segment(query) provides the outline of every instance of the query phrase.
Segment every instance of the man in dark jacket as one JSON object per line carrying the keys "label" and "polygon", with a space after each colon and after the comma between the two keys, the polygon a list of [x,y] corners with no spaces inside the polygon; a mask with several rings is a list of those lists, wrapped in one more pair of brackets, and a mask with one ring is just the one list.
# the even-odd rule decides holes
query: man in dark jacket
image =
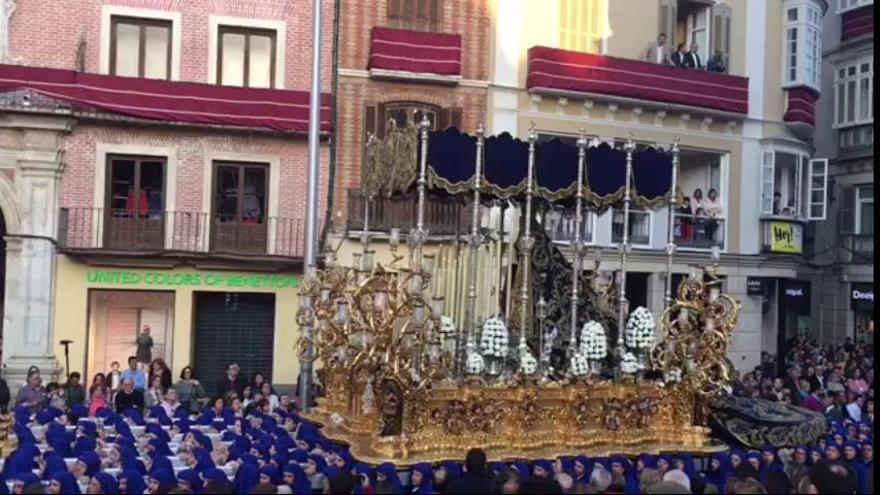
{"label": "man in dark jacket", "polygon": [[131,377],[126,377],[121,381],[120,389],[117,393],[114,400],[114,405],[117,413],[122,413],[129,409],[144,410],[144,396],[141,391],[134,389],[134,383]]}
{"label": "man in dark jacket", "polygon": [[466,455],[464,467],[465,472],[462,477],[454,481],[450,486],[447,493],[454,494],[492,494],[492,477],[487,468],[487,460],[486,453],[480,449],[471,449]]}
{"label": "man in dark jacket", "polygon": [[242,394],[244,389],[247,384],[244,378],[240,373],[240,369],[238,363],[233,362],[228,365],[227,376],[219,382],[217,397],[218,396],[222,397],[229,392],[235,392],[239,398],[242,398]]}

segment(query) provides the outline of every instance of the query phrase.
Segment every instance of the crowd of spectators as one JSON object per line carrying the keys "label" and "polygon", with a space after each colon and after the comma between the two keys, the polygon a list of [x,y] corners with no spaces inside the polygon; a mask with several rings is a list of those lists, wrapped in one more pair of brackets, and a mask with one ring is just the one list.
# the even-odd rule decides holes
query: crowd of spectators
{"label": "crowd of spectators", "polygon": [[[708,493],[873,493],[873,348],[848,340],[840,346],[821,345],[801,338],[789,342],[789,352],[780,360],[765,354],[760,366],[730,383],[733,394],[799,405],[821,413],[828,418],[828,435],[811,444],[782,449],[735,450],[700,459],[686,454],[595,457],[582,456],[489,463],[483,450],[471,450],[462,463],[451,461],[398,468],[387,462],[374,467],[355,460],[345,447],[323,438],[315,426],[299,419],[294,402],[278,394],[259,372],[247,381],[234,362],[217,384],[215,398],[203,402],[191,368],[183,369],[178,383],[163,389],[167,368],[150,366],[152,376],[136,377],[137,367],[95,378],[86,395],[74,374],[63,386],[43,389],[36,369],[15,401],[13,433],[18,446],[3,462],[0,492],[31,493],[232,493],[255,494],[268,493],[419,494],[442,493],[605,493],[612,494],[665,493],[697,494]],[[151,388],[158,392],[150,405],[145,405]],[[144,392],[136,384],[150,387]]]}

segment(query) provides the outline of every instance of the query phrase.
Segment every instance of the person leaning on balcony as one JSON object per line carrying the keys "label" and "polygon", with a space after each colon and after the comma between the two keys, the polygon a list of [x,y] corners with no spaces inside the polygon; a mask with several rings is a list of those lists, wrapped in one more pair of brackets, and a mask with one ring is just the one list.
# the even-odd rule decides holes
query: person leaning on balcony
{"label": "person leaning on balcony", "polygon": [[706,67],[707,71],[717,73],[724,73],[728,70],[724,61],[724,53],[720,50],[716,50],[714,54],[707,63]]}
{"label": "person leaning on balcony", "polygon": [[683,58],[682,64],[685,68],[689,68],[694,69],[703,70],[703,64],[701,59],[699,55],[699,46],[695,41],[685,53]]}
{"label": "person leaning on balcony", "polygon": [[658,34],[657,40],[650,42],[647,48],[643,54],[643,59],[649,62],[666,65],[670,65],[667,42],[667,37],[665,33]]}
{"label": "person leaning on balcony", "polygon": [[685,63],[686,57],[689,52],[689,47],[684,43],[678,44],[675,52],[671,56],[671,61],[672,65],[679,67],[685,67]]}
{"label": "person leaning on balcony", "polygon": [[714,236],[718,226],[718,222],[716,219],[722,216],[723,212],[721,202],[716,189],[713,188],[708,191],[708,195],[707,199],[703,201],[703,207],[706,213],[710,218],[707,225],[707,238],[714,241]]}

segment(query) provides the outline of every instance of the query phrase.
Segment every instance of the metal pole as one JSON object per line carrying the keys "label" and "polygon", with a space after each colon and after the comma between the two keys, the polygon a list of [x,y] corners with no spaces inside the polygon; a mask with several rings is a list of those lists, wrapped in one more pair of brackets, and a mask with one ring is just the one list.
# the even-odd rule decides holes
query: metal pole
{"label": "metal pole", "polygon": [[672,146],[673,160],[673,165],[669,206],[668,234],[666,250],[667,250],[667,265],[665,285],[665,289],[664,308],[667,308],[673,304],[672,287],[672,268],[674,255],[676,248],[674,235],[675,219],[675,214],[677,203],[677,195],[676,191],[677,185],[677,176],[679,165],[679,148],[677,140]]}
{"label": "metal pole", "polygon": [[520,240],[520,248],[522,256],[522,264],[520,268],[522,276],[522,282],[520,292],[521,309],[520,320],[520,342],[519,346],[521,350],[526,349],[526,332],[530,324],[528,316],[529,312],[531,281],[530,267],[531,257],[534,241],[531,235],[532,203],[534,189],[533,180],[537,134],[533,123],[528,133],[528,144],[529,148],[525,206],[523,221],[523,233]]}
{"label": "metal pole", "polygon": [[618,324],[618,336],[617,343],[618,351],[621,356],[625,353],[624,346],[624,331],[626,320],[627,305],[626,294],[627,257],[629,248],[629,224],[631,197],[632,171],[632,159],[635,146],[634,142],[630,136],[625,144],[626,158],[626,178],[624,200],[624,211],[622,239],[619,247],[621,256],[620,263],[619,307]]}
{"label": "metal pole", "polygon": [[587,142],[584,133],[585,129],[581,128],[577,142],[578,152],[578,171],[576,195],[575,227],[573,247],[574,251],[574,257],[572,271],[571,321],[568,354],[569,359],[575,354],[578,341],[577,336],[578,330],[579,280],[582,269],[583,244],[581,226],[583,219],[583,180]]}
{"label": "metal pole", "polygon": [[[317,269],[316,265],[319,192],[319,161],[321,102],[321,31],[322,17],[321,0],[313,0],[312,73],[308,143],[307,207],[304,264],[306,277],[314,275]],[[311,341],[313,327],[306,324],[301,330],[309,343],[305,352],[306,358],[300,367],[299,393],[302,408],[307,411],[311,408],[312,402],[311,396],[313,375],[312,359],[314,351]],[[301,305],[310,303],[310,301],[301,301]]]}
{"label": "metal pole", "polygon": [[[477,291],[476,270],[480,237],[480,221],[481,183],[484,140],[484,128],[482,122],[478,128],[477,132],[475,166],[473,185],[473,197],[472,222],[468,242],[469,247],[468,256],[467,291],[466,319],[465,327],[467,334],[466,342],[469,347],[475,339],[475,324]],[[459,376],[464,376],[466,359],[463,339],[459,338],[458,347],[456,351],[456,356]]]}

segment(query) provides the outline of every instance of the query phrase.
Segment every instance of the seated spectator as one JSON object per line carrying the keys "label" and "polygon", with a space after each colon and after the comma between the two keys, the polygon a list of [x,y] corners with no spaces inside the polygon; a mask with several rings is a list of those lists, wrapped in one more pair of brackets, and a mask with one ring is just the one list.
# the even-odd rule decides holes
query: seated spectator
{"label": "seated spectator", "polygon": [[36,413],[43,405],[46,401],[46,392],[42,385],[42,380],[39,372],[31,372],[28,376],[26,385],[19,389],[15,402],[15,407],[24,406],[28,408],[31,413]]}
{"label": "seated spectator", "polygon": [[142,392],[134,388],[134,382],[131,377],[127,377],[122,380],[119,392],[116,395],[114,402],[115,408],[118,413],[124,412],[130,409],[144,410],[144,397]]}
{"label": "seated spectator", "polygon": [[862,370],[857,367],[853,368],[847,381],[847,389],[852,393],[858,395],[863,395],[867,393],[868,389],[868,385],[863,376]]}
{"label": "seated spectator", "polygon": [[65,386],[64,397],[65,402],[68,408],[70,408],[78,404],[83,404],[85,401],[85,392],[80,382],[81,378],[81,374],[78,372],[71,373]]}
{"label": "seated spectator", "polygon": [[720,50],[716,50],[712,56],[707,63],[707,71],[712,72],[719,73],[723,73],[727,72],[727,68],[724,59],[724,53]]}

